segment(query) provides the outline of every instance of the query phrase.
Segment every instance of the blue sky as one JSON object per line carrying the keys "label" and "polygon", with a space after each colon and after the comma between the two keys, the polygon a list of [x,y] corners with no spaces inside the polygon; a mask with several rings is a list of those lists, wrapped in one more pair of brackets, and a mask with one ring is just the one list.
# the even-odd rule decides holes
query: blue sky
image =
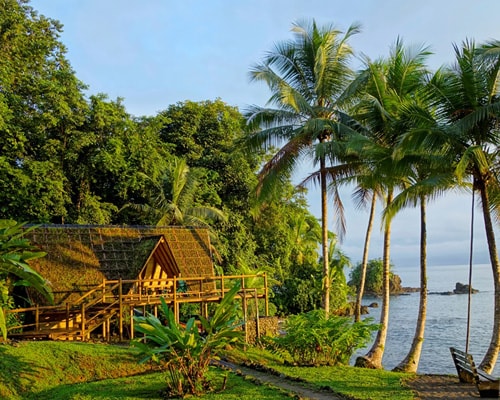
{"label": "blue sky", "polygon": [[[68,49],[68,57],[79,79],[89,86],[89,94],[106,93],[111,98],[122,97],[129,113],[136,116],[153,115],[175,103],[187,100],[198,101],[220,99],[243,110],[250,104],[264,105],[270,95],[266,87],[249,81],[248,72],[276,42],[291,39],[290,29],[293,22],[313,18],[320,24],[333,24],[343,31],[354,22],[361,23],[362,31],[350,41],[356,52],[374,58],[387,55],[390,47],[399,35],[407,45],[427,45],[434,54],[428,60],[433,69],[453,61],[453,44],[470,37],[478,42],[500,37],[500,2],[496,0],[422,0],[417,2],[396,0],[355,0],[351,1],[327,0],[252,0],[181,0],[32,0],[31,5],[43,15],[60,21],[64,26],[61,39]],[[466,264],[468,260],[470,213],[470,196],[449,195],[429,206],[429,265]],[[417,211],[408,210],[394,221],[392,259],[397,268],[418,265],[418,246],[419,228]],[[347,235],[341,248],[356,262],[360,260],[368,212],[354,209],[349,192],[344,193],[348,223]],[[480,213],[477,216],[475,262],[488,262]],[[371,257],[381,257],[381,236],[377,226],[372,245]],[[311,190],[309,201],[312,210],[317,216],[319,199],[315,190]],[[329,223],[334,231],[333,212]],[[305,165],[302,177],[309,172]]]}

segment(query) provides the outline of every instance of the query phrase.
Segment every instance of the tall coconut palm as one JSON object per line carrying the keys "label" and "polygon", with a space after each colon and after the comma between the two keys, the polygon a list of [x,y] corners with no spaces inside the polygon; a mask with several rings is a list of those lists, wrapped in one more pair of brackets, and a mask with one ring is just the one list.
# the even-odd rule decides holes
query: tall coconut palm
{"label": "tall coconut palm", "polygon": [[392,203],[384,212],[385,218],[390,219],[402,209],[410,206],[419,207],[420,211],[420,286],[419,294],[420,296],[417,321],[411,346],[406,356],[394,369],[395,371],[416,373],[419,365],[424,339],[427,311],[427,204],[430,199],[440,195],[454,186],[456,182],[450,168],[451,164],[448,157],[441,157],[428,154],[412,155],[407,155],[405,161],[413,165],[414,175],[409,177],[409,186],[396,196]]}
{"label": "tall coconut palm", "polygon": [[358,187],[355,192],[355,196],[361,199],[359,204],[363,204],[367,195],[371,197],[370,202],[370,208],[368,221],[363,248],[363,252],[361,264],[360,281],[357,289],[354,310],[354,318],[355,322],[359,322],[361,319],[361,305],[365,287],[370,245],[375,217],[376,204],[379,196],[376,190],[366,190],[362,187]]}
{"label": "tall coconut palm", "polygon": [[[364,160],[376,181],[376,185],[373,189],[383,188],[385,192],[385,208],[390,207],[393,200],[395,189],[405,187],[410,170],[405,164],[393,157],[394,148],[407,128],[403,112],[403,105],[413,97],[418,89],[425,81],[427,74],[425,63],[425,58],[429,54],[425,48],[406,49],[399,38],[392,49],[388,59],[374,62],[367,60],[366,67],[358,76],[357,81],[364,82],[364,95],[356,106],[353,116],[363,123],[370,135],[351,140],[353,148],[357,148],[361,159]],[[387,219],[384,223],[383,256],[384,272],[383,293],[380,326],[377,336],[369,352],[363,357],[358,358],[357,365],[381,368],[388,328],[389,316],[390,241],[391,225],[391,220]],[[366,185],[366,180],[361,179],[360,184]]]}
{"label": "tall coconut palm", "polygon": [[477,47],[473,40],[465,40],[461,46],[455,45],[455,64],[438,72],[432,82],[435,88],[435,98],[440,120],[444,124],[443,128],[430,131],[421,137],[415,136],[421,145],[434,148],[439,145],[443,152],[454,156],[455,175],[460,180],[470,180],[474,191],[478,192],[480,197],[490,260],[492,269],[495,292],[494,309],[494,321],[490,345],[480,365],[483,370],[491,372],[497,359],[500,348],[500,267],[491,212],[498,211],[498,204],[492,203],[492,198],[496,201],[500,188],[498,176],[498,148],[500,144],[498,126],[500,119],[500,42],[496,41]]}
{"label": "tall coconut palm", "polygon": [[[248,136],[247,144],[250,148],[270,150],[275,145],[281,146],[271,159],[265,164],[259,175],[259,188],[263,194],[282,178],[287,177],[297,168],[305,156],[315,159],[312,150],[319,145],[336,140],[339,126],[339,118],[338,102],[353,73],[348,64],[354,52],[348,43],[349,38],[360,30],[358,25],[351,25],[344,34],[332,26],[318,27],[315,21],[294,24],[292,29],[296,39],[276,44],[273,50],[266,55],[262,63],[256,65],[250,72],[252,80],[265,82],[272,93],[269,102],[270,107],[252,106],[246,114],[249,123],[261,129]],[[326,312],[330,312],[330,287],[328,283],[329,269],[328,256],[328,235],[327,190],[326,174],[327,160],[324,155],[319,155],[319,162],[321,197],[323,276],[325,280],[323,295],[323,306]]]}

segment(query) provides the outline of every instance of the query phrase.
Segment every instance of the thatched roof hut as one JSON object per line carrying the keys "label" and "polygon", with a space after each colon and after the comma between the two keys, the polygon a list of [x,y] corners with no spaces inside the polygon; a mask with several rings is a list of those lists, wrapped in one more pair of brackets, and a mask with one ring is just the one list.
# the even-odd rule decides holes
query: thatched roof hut
{"label": "thatched roof hut", "polygon": [[42,225],[24,235],[36,246],[48,254],[44,257],[33,261],[30,265],[49,281],[53,289],[56,305],[77,297],[106,280],[122,279],[126,280],[139,279],[151,279],[181,277],[197,277],[214,276],[208,231],[204,229],[177,227],[114,226],[47,225]]}

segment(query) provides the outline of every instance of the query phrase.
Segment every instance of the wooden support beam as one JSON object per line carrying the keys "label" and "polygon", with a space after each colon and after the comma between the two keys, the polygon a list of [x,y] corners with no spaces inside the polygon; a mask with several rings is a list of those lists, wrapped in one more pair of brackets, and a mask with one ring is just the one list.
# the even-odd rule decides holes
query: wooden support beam
{"label": "wooden support beam", "polygon": [[123,303],[122,280],[120,277],[119,282],[119,336],[121,342],[123,339]]}

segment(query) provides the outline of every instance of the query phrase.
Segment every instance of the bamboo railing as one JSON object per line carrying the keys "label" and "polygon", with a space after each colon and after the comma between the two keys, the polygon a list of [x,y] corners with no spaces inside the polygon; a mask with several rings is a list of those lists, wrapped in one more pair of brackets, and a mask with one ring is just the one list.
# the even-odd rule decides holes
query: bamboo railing
{"label": "bamboo railing", "polygon": [[[269,298],[267,274],[257,275],[233,275],[190,277],[176,277],[165,279],[105,280],[91,289],[74,301],[52,306],[38,306],[8,310],[6,314],[31,315],[33,322],[8,327],[8,332],[14,332],[47,334],[52,337],[73,335],[82,340],[89,339],[92,331],[101,326],[103,338],[110,338],[110,320],[117,318],[120,340],[123,340],[125,324],[130,324],[130,334],[133,339],[133,309],[152,307],[156,313],[162,297],[173,309],[177,322],[179,322],[179,305],[185,303],[200,303],[201,313],[206,313],[206,304],[220,302],[226,293],[239,282],[240,288],[238,295],[241,300],[245,319],[247,318],[248,301],[254,301],[258,315],[258,303],[261,298],[264,302],[265,316],[269,315]],[[130,313],[127,321],[125,318],[127,309]]]}

